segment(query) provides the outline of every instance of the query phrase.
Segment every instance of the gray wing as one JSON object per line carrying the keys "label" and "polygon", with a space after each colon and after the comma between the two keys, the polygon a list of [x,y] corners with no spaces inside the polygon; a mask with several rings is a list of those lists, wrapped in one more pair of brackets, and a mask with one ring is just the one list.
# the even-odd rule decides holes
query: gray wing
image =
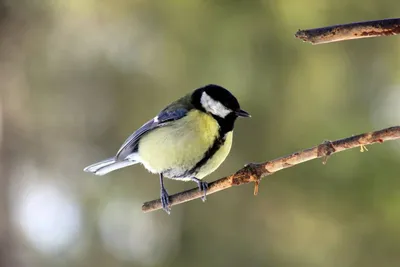
{"label": "gray wing", "polygon": [[142,126],[130,136],[127,139],[123,144],[117,153],[116,156],[117,159],[125,159],[129,155],[137,151],[138,147],[138,143],[141,137],[145,134],[151,130],[168,125],[169,122],[174,121],[180,119],[186,115],[188,111],[184,108],[180,108],[172,111],[166,110],[161,111],[155,118],[149,121]]}

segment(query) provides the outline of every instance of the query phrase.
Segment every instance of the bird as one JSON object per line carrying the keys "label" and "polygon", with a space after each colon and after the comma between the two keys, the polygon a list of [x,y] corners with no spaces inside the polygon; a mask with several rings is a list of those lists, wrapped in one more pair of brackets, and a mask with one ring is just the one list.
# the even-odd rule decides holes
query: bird
{"label": "bird", "polygon": [[189,93],[172,103],[159,112],[157,116],[147,122],[126,139],[114,157],[109,158],[86,167],[83,171],[99,175],[104,175],[115,170],[140,163],[150,172],[159,175],[160,185],[160,197],[163,210],[170,214],[170,202],[168,193],[164,185],[164,177],[181,181],[192,181],[196,183],[199,189],[203,193],[202,200],[205,202],[208,183],[201,179],[213,172],[221,165],[228,155],[231,149],[235,122],[238,117],[252,117],[249,113],[241,109],[239,102],[233,94],[223,87],[215,84],[208,84]]}

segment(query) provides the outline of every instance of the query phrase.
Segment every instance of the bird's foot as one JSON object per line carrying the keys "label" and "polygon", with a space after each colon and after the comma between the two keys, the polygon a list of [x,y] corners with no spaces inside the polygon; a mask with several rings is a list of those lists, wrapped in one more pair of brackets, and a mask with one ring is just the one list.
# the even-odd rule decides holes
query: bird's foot
{"label": "bird's foot", "polygon": [[169,196],[165,188],[161,188],[161,201],[163,210],[168,214],[170,214],[171,210],[169,200]]}
{"label": "bird's foot", "polygon": [[201,179],[198,179],[194,177],[193,176],[192,181],[196,182],[200,191],[204,193],[204,194],[201,198],[203,202],[206,200],[206,195],[208,188],[208,183],[200,180]]}

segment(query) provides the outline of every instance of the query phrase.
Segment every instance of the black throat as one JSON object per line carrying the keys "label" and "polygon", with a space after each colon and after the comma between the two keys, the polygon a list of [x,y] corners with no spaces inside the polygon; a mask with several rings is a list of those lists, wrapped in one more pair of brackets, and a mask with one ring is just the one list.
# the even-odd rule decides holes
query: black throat
{"label": "black throat", "polygon": [[193,93],[191,101],[195,108],[199,110],[212,116],[218,123],[220,128],[219,131],[219,135],[220,137],[224,137],[226,133],[227,133],[233,130],[234,124],[237,117],[233,112],[229,114],[224,118],[219,117],[215,115],[208,113],[207,112],[201,104],[201,103],[200,99],[203,92],[202,90],[197,90]]}
{"label": "black throat", "polygon": [[224,118],[219,117],[214,115],[212,115],[214,119],[218,122],[220,128],[219,129],[219,136],[225,136],[225,134],[233,130],[234,124],[237,118],[237,117],[234,113],[230,113]]}

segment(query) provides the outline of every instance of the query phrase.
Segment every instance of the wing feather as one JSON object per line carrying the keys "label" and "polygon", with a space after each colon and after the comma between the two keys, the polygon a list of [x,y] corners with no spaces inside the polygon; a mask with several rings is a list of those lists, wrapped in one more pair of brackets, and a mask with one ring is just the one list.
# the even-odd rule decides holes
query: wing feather
{"label": "wing feather", "polygon": [[180,119],[186,115],[188,111],[184,108],[180,108],[172,111],[170,110],[164,110],[159,113],[158,116],[147,122],[136,131],[132,135],[128,137],[119,150],[116,155],[116,159],[124,159],[131,154],[137,151],[140,138],[151,130],[168,125],[171,122]]}

